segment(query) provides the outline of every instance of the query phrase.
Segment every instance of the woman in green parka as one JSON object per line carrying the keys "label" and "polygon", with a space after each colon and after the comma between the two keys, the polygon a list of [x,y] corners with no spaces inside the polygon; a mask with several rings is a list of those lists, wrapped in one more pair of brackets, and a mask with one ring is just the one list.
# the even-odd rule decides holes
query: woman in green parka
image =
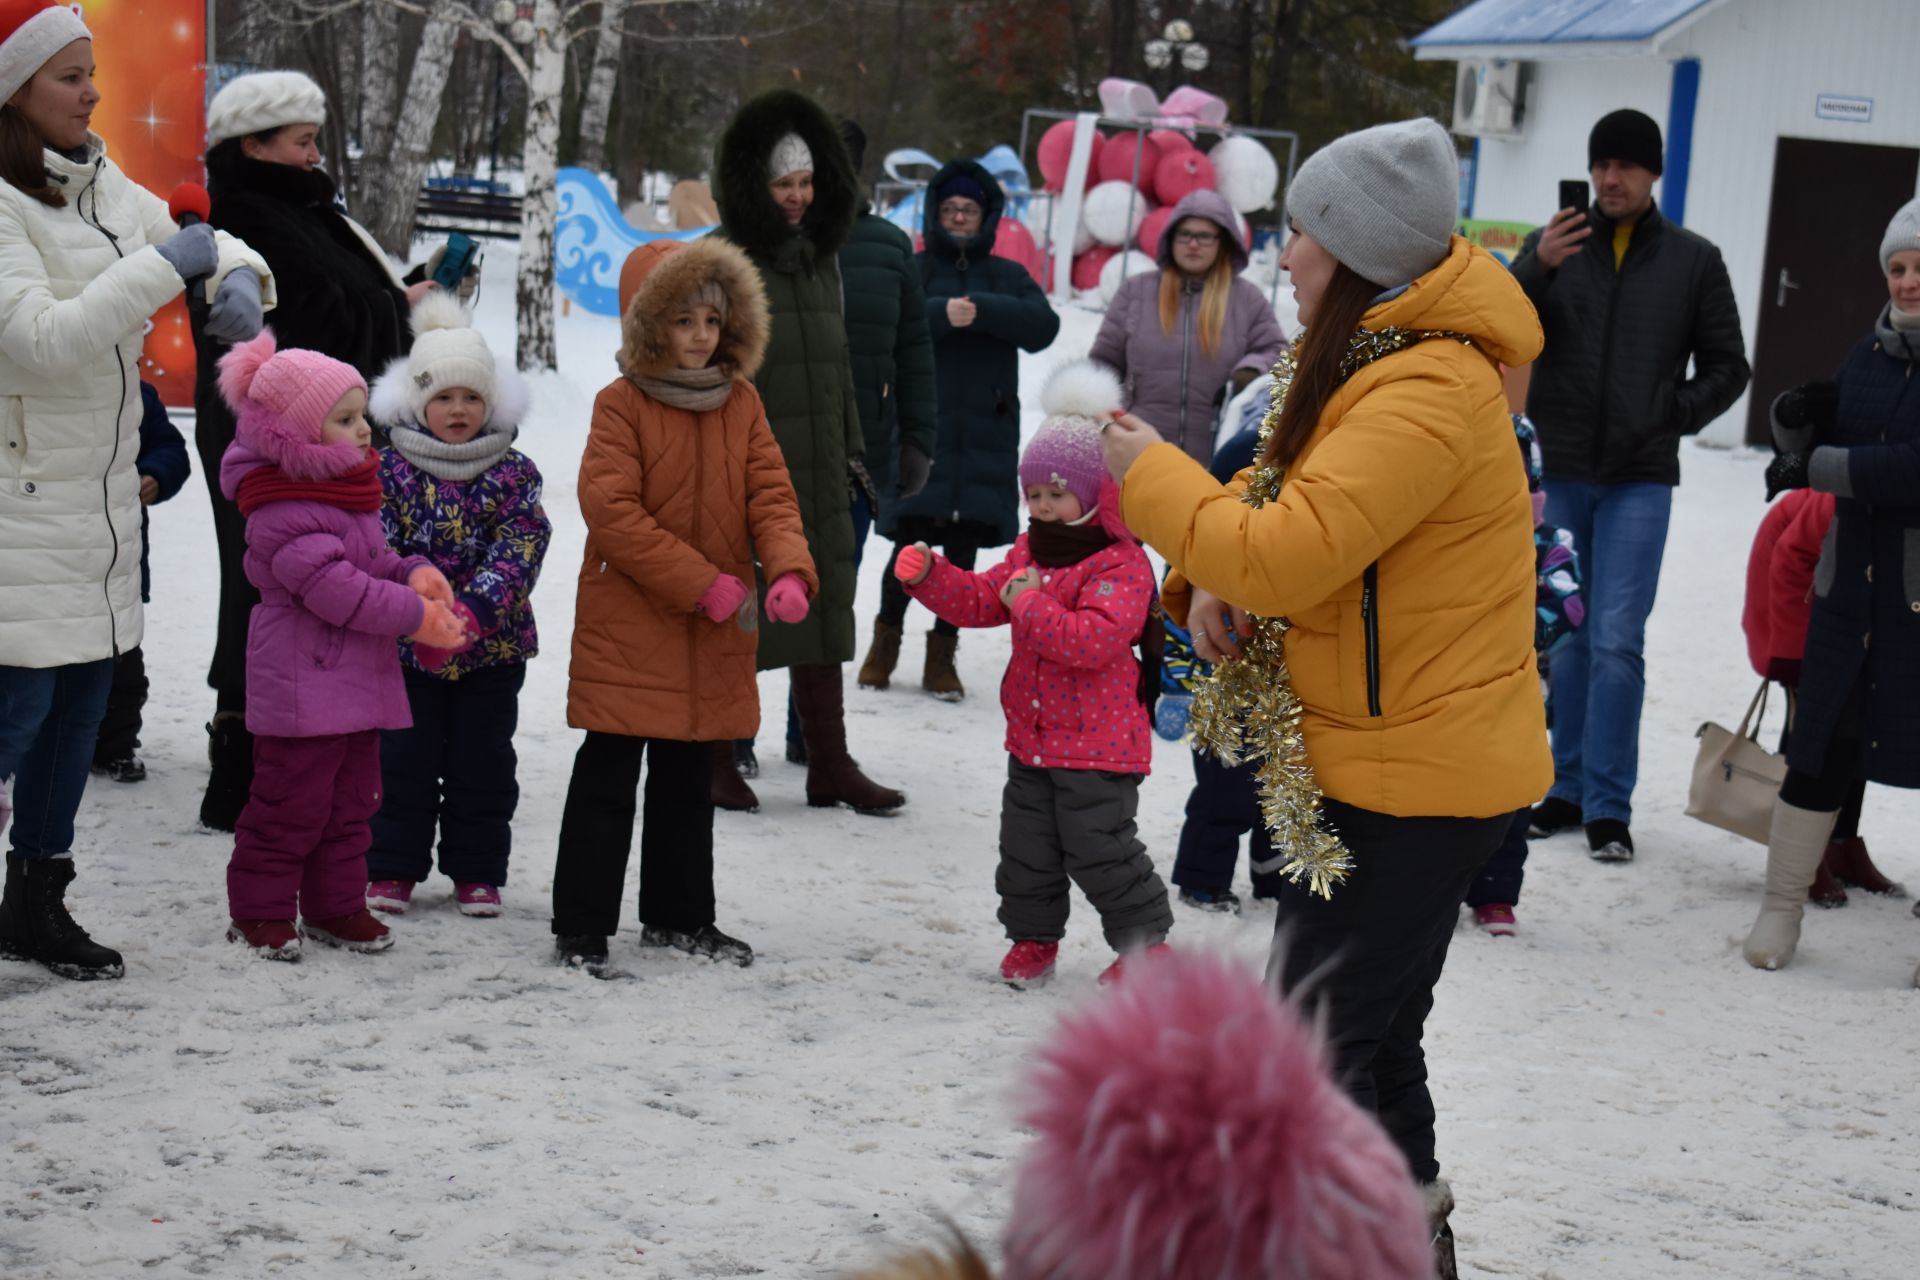
{"label": "woman in green parka", "polygon": [[[773,317],[769,351],[755,382],[792,478],[820,586],[806,621],[789,625],[762,620],[758,653],[759,669],[787,668],[807,750],[807,799],[817,808],[845,803],[861,813],[888,814],[906,803],[903,794],[868,780],[847,752],[843,708],[843,665],[854,656],[854,532],[849,486],[864,483],[863,438],[849,356],[838,253],[850,234],[860,204],[856,178],[837,127],[826,112],[804,95],[783,89],[744,104],[721,135],[713,168],[722,235],[745,251],[762,275]],[[758,803],[735,770],[731,752],[721,746],[714,759],[715,800],[726,808],[753,809]]]}

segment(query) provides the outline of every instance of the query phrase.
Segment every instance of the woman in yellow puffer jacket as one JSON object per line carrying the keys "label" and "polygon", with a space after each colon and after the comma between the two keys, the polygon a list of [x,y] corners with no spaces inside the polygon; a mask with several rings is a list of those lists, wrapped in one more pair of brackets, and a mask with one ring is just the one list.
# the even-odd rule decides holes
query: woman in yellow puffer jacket
{"label": "woman in yellow puffer jacket", "polygon": [[1463,894],[1517,812],[1545,794],[1553,773],[1532,647],[1534,584],[1531,505],[1497,366],[1527,364],[1542,348],[1541,326],[1525,296],[1497,260],[1452,234],[1458,155],[1444,129],[1419,119],[1352,133],[1313,155],[1287,194],[1292,235],[1285,256],[1305,325],[1291,387],[1263,459],[1286,471],[1279,494],[1257,510],[1241,501],[1252,471],[1224,487],[1145,424],[1122,416],[1106,429],[1109,466],[1122,482],[1126,522],[1173,566],[1165,594],[1169,613],[1188,622],[1200,657],[1234,661],[1249,614],[1291,619],[1284,650],[1302,704],[1307,755],[1326,798],[1324,817],[1352,853],[1353,871],[1326,900],[1293,883],[1279,897],[1281,969],[1294,982],[1327,963],[1317,991],[1327,999],[1337,1076],[1377,1112],[1429,1194],[1441,1275],[1451,1275],[1450,1196],[1439,1177],[1421,1036]]}

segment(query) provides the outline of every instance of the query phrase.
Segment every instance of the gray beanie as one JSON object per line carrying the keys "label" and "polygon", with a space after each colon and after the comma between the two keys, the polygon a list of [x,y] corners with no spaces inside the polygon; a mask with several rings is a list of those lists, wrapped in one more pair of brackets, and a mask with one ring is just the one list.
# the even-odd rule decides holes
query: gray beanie
{"label": "gray beanie", "polygon": [[1903,206],[1892,218],[1880,246],[1879,257],[1883,272],[1890,272],[1891,259],[1895,253],[1905,250],[1920,249],[1920,197],[1916,197]]}
{"label": "gray beanie", "polygon": [[1294,222],[1345,266],[1367,280],[1388,289],[1408,284],[1436,266],[1448,252],[1458,206],[1459,156],[1448,132],[1433,119],[1422,118],[1372,127],[1343,136],[1314,153],[1301,167],[1287,193],[1287,212]]}

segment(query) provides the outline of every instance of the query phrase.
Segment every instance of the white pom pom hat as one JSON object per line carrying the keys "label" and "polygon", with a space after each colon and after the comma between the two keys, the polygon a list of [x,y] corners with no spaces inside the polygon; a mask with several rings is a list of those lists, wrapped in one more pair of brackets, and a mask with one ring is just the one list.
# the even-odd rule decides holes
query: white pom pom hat
{"label": "white pom pom hat", "polygon": [[500,371],[484,337],[471,327],[471,313],[451,294],[433,289],[412,310],[412,325],[415,335],[410,354],[392,362],[373,387],[370,404],[373,417],[384,424],[425,423],[426,406],[436,395],[450,388],[463,387],[475,392],[487,403],[487,428],[494,429],[518,425],[527,408],[528,392],[524,382],[511,370]]}
{"label": "white pom pom hat", "polygon": [[326,116],[326,100],[323,91],[311,78],[297,71],[272,71],[241,75],[223,86],[209,105],[207,121],[209,143],[214,144],[293,124],[323,124]]}
{"label": "white pom pom hat", "polygon": [[1089,359],[1062,364],[1050,375],[1041,395],[1041,406],[1046,417],[1022,454],[1019,471],[1022,488],[1051,484],[1067,489],[1080,503],[1083,511],[1092,511],[1099,503],[1102,485],[1108,476],[1100,436],[1109,414],[1121,408],[1125,400],[1119,377],[1110,369]]}

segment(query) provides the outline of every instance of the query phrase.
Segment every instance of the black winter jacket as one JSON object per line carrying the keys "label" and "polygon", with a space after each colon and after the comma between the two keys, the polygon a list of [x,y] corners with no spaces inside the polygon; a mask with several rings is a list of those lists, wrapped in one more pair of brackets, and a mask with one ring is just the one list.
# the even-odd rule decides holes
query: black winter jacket
{"label": "black winter jacket", "polygon": [[1920,336],[1909,335],[1896,355],[1873,336],[1861,341],[1838,372],[1839,402],[1833,428],[1820,434],[1810,470],[1814,486],[1837,494],[1835,510],[1815,572],[1813,603],[1788,753],[1792,768],[1819,774],[1836,733],[1859,733],[1862,772],[1870,782],[1920,788],[1920,373]]}
{"label": "black winter jacket", "polygon": [[1709,241],[1666,220],[1654,206],[1637,222],[1622,264],[1614,267],[1613,223],[1594,211],[1591,236],[1557,270],[1547,271],[1535,255],[1540,232],[1529,235],[1511,269],[1538,312],[1545,335],[1545,349],[1534,365],[1526,408],[1539,433],[1546,478],[1599,483],[1679,483],[1678,439],[1698,432],[1740,398],[1750,375],[1735,301],[1721,253]]}
{"label": "black winter jacket", "polygon": [[[957,173],[968,173],[987,195],[981,229],[964,247],[940,228],[932,197],[927,201],[926,248],[918,257],[926,288],[926,310],[934,341],[939,394],[938,438],[930,480],[919,494],[899,504],[897,514],[984,525],[995,535],[987,546],[1011,543],[1018,535],[1023,504],[1018,483],[1020,446],[1019,351],[1039,352],[1051,344],[1059,330],[1059,318],[1025,267],[991,253],[1005,201],[997,182],[981,166],[960,160],[943,168],[927,189],[938,193]],[[947,302],[956,297],[970,298],[978,307],[973,324],[954,329],[946,313]],[[893,517],[881,523],[882,535],[893,535]]]}
{"label": "black winter jacket", "polygon": [[[174,425],[157,390],[152,384],[142,381],[143,416],[140,428],[140,446],[136,461],[137,473],[156,480],[157,492],[154,504],[167,501],[177,494],[191,474],[191,463],[184,438]],[[149,506],[142,507],[141,596],[143,602],[150,602],[151,577],[148,550]]]}
{"label": "black winter jacket", "polygon": [[839,256],[845,293],[846,329],[859,414],[865,442],[864,461],[884,512],[898,503],[900,449],[909,445],[931,460],[935,448],[937,403],[933,348],[926,315],[925,294],[911,239],[896,226],[864,208]]}

